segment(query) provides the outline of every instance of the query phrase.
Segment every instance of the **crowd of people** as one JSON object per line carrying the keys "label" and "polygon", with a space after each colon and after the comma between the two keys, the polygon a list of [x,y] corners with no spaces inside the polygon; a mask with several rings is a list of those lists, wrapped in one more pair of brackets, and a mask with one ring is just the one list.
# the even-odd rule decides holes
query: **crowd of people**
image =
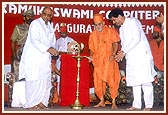
{"label": "crowd of people", "polygon": [[[144,111],[150,111],[153,107],[154,93],[152,83],[159,73],[164,74],[164,23],[164,18],[162,13],[156,19],[156,23],[153,30],[153,40],[149,41],[148,40],[142,28],[141,22],[135,18],[125,18],[122,8],[113,8],[108,16],[113,25],[112,27],[107,27],[102,14],[94,14],[93,21],[95,29],[89,36],[88,47],[89,45],[89,62],[92,63],[94,68],[93,73],[94,91],[100,102],[93,107],[105,107],[105,102],[104,97],[107,85],[110,91],[110,95],[112,99],[112,109],[117,109],[116,100],[118,93],[120,78],[119,63],[125,59],[126,63],[126,67],[125,71],[126,75],[126,82],[127,86],[131,86],[133,89],[133,102],[131,107],[126,109],[130,111],[138,110],[142,110],[142,101],[141,97],[143,92],[145,106]],[[18,106],[31,110],[34,109],[44,109],[48,108],[50,93],[52,86],[51,79],[52,73],[55,73],[57,78],[55,82],[57,82],[57,92],[59,95],[60,85],[59,87],[60,75],[61,53],[67,53],[68,44],[75,41],[74,39],[68,36],[68,33],[66,23],[61,23],[59,31],[61,37],[56,39],[55,32],[52,26],[53,10],[48,6],[43,9],[39,18],[34,19],[34,13],[31,9],[22,14],[24,23],[16,26],[11,37],[12,61],[12,67],[15,61],[19,62],[18,68],[18,80],[24,80],[25,94],[25,99],[23,104]],[[17,107],[17,103],[13,97],[13,104]],[[17,90],[13,90],[13,95],[16,95]],[[114,28],[117,27],[118,31]],[[12,68],[12,71],[16,70]]]}

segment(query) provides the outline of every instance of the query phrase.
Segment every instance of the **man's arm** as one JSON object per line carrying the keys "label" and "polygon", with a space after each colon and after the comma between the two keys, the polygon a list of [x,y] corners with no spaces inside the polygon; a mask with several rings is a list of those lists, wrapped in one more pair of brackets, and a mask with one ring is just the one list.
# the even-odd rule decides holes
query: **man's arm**
{"label": "man's arm", "polygon": [[90,56],[88,58],[90,63],[91,61],[92,63],[93,57],[93,51],[90,50]]}
{"label": "man's arm", "polygon": [[17,48],[16,50],[17,41],[19,34],[18,35],[19,31],[18,33],[19,30],[17,25],[16,25],[11,36],[10,41],[11,50],[12,56],[12,60],[17,60],[17,52],[16,54]]}
{"label": "man's arm", "polygon": [[15,55],[17,55],[16,53],[16,49],[15,45],[16,47],[16,42],[13,42],[11,39],[11,45],[12,57],[13,60],[17,60],[17,56]]}
{"label": "man's arm", "polygon": [[110,61],[113,61],[115,58],[116,54],[118,50],[118,42],[114,42],[116,43],[112,43],[112,53],[110,57]]}

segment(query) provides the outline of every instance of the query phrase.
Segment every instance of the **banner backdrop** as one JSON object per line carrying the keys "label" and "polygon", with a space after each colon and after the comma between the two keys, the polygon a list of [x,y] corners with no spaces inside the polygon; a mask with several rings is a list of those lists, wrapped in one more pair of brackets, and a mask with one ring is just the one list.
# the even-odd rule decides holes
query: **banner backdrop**
{"label": "banner backdrop", "polygon": [[4,64],[10,64],[11,51],[10,46],[10,38],[13,31],[15,25],[18,24],[23,23],[22,13],[26,11],[27,9],[31,9],[34,10],[35,14],[35,18],[38,18],[44,6],[48,6],[52,7],[54,11],[53,24],[57,38],[59,37],[59,33],[58,32],[59,28],[59,24],[64,21],[67,25],[70,38],[71,37],[80,43],[84,43],[85,47],[83,53],[89,54],[88,45],[89,34],[93,31],[94,27],[92,19],[93,19],[93,15],[96,13],[102,13],[104,17],[107,26],[111,26],[111,24],[108,20],[108,15],[112,8],[119,7],[123,9],[126,17],[134,17],[138,18],[141,22],[143,26],[144,32],[146,33],[148,40],[152,39],[151,33],[153,32],[153,26],[156,22],[155,19],[160,13],[164,13],[164,8],[166,7],[164,3],[165,2],[153,2],[149,3],[133,2],[129,3],[125,2],[121,3],[117,2],[113,2],[109,3],[105,2],[100,2],[96,3],[92,2],[84,3],[80,2],[74,3],[76,2],[69,3],[68,1],[65,5],[65,3],[56,2],[50,3],[50,1],[47,5],[47,2],[43,3],[34,3],[36,2],[25,4],[27,3],[20,3],[19,1],[19,4],[15,3],[13,4],[7,2],[3,4],[3,15],[2,19],[4,22],[2,23],[4,28],[4,60]]}

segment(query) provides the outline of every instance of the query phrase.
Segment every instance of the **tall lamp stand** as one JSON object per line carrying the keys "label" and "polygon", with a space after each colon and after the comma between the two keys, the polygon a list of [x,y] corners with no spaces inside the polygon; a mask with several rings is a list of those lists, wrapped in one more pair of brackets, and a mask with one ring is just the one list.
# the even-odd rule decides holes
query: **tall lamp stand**
{"label": "tall lamp stand", "polygon": [[81,104],[79,100],[79,94],[80,94],[79,90],[80,76],[80,67],[81,67],[80,63],[81,61],[84,57],[85,56],[81,56],[79,52],[77,56],[71,56],[77,60],[77,72],[76,85],[76,98],[74,104],[72,104],[70,105],[72,109],[83,109],[84,105]]}

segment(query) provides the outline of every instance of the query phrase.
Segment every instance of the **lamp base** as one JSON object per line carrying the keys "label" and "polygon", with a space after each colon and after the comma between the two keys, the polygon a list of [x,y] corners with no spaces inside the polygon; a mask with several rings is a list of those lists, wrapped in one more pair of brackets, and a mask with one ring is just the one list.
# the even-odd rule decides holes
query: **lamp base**
{"label": "lamp base", "polygon": [[80,104],[79,100],[76,100],[75,103],[70,105],[71,108],[74,109],[83,109],[84,105]]}
{"label": "lamp base", "polygon": [[84,106],[80,104],[80,105],[73,104],[69,106],[73,109],[78,109],[76,110],[80,109],[83,109]]}

